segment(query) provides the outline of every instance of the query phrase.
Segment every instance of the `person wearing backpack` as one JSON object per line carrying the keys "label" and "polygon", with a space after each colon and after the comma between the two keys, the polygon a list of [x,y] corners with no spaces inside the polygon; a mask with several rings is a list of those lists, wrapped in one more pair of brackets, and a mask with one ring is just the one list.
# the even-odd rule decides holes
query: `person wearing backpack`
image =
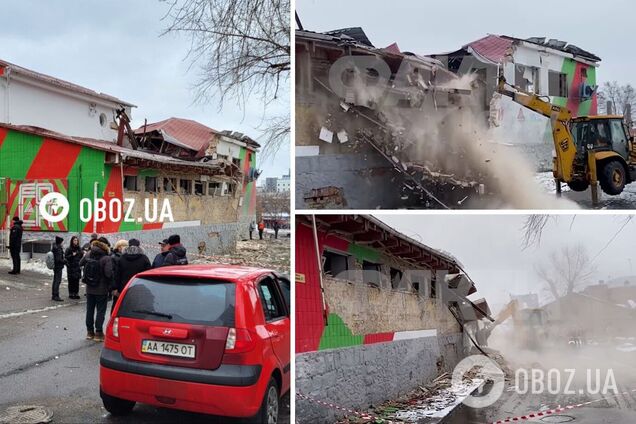
{"label": "person wearing backpack", "polygon": [[63,241],[64,241],[62,237],[56,236],[55,239],[55,243],[51,250],[52,255],[53,259],[53,269],[52,298],[53,301],[63,301],[59,295],[59,289],[62,279],[63,270],[65,265],[65,262],[63,246]]}
{"label": "person wearing backpack", "polygon": [[110,255],[110,244],[105,237],[100,237],[92,242],[89,252],[81,259],[80,264],[84,270],[83,281],[86,285],[86,296],[87,300],[86,319],[87,334],[86,339],[100,342],[104,341],[103,327],[107,305],[109,290],[112,287],[114,274],[113,267],[113,261]]}
{"label": "person wearing backpack", "polygon": [[81,276],[80,260],[82,259],[83,253],[77,236],[72,236],[69,247],[65,251],[65,257],[67,269],[67,277],[68,283],[69,299],[80,299],[79,292],[79,283]]}
{"label": "person wearing backpack", "polygon": [[136,274],[147,270],[151,268],[150,260],[145,254],[143,250],[140,246],[139,240],[135,239],[131,239],[127,242],[129,246],[125,248],[124,252],[120,257],[117,263],[118,270],[115,274],[115,282],[112,288],[113,298],[111,309],[111,316],[114,309],[114,307],[120,294],[130,279]]}
{"label": "person wearing backpack", "polygon": [[168,241],[170,248],[166,256],[164,261],[163,266],[178,265],[188,265],[188,261],[186,255],[186,250],[184,246],[180,242],[180,235],[171,235],[168,239]]}

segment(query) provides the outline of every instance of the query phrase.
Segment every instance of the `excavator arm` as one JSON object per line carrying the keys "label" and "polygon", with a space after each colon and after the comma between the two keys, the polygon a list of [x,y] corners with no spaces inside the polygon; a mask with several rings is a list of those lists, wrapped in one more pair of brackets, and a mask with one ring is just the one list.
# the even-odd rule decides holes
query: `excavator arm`
{"label": "excavator arm", "polygon": [[567,108],[552,104],[543,97],[529,93],[508,85],[504,77],[499,78],[497,91],[501,94],[511,98],[515,102],[550,119],[552,128],[554,146],[556,153],[556,160],[554,172],[555,178],[560,181],[569,182],[573,179],[573,171],[576,152],[576,146],[573,135],[570,130],[570,124],[572,117],[571,113]]}

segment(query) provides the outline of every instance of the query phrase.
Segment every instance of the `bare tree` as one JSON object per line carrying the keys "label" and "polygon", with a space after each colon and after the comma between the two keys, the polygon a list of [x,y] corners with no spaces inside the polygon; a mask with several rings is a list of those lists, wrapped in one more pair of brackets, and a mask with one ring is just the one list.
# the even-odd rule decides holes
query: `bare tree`
{"label": "bare tree", "polygon": [[631,116],[627,117],[629,121],[633,122],[634,113],[636,113],[636,90],[630,84],[622,85],[615,81],[611,82],[605,82],[598,93],[599,101],[599,108],[601,112],[606,114],[610,112],[606,105],[608,101],[611,105],[612,111],[615,114],[624,115],[628,113],[628,109]]}
{"label": "bare tree", "polygon": [[[170,23],[163,33],[184,33],[190,36],[191,43],[187,58],[201,71],[195,86],[197,102],[209,102],[217,95],[219,107],[223,106],[227,99],[233,99],[242,110],[250,99],[258,96],[263,103],[263,118],[259,126],[264,133],[266,150],[275,151],[287,140],[290,130],[290,115],[275,117],[266,115],[266,108],[279,98],[282,85],[288,82],[290,70],[290,0],[161,0],[170,3],[170,8],[166,16]],[[281,100],[285,110],[289,110],[289,100],[286,95]]]}
{"label": "bare tree", "polygon": [[596,272],[595,268],[587,250],[581,243],[576,245],[566,246],[560,249],[553,251],[546,262],[539,264],[535,267],[536,274],[546,285],[548,292],[553,296],[555,300],[572,293],[580,286],[584,286]]}

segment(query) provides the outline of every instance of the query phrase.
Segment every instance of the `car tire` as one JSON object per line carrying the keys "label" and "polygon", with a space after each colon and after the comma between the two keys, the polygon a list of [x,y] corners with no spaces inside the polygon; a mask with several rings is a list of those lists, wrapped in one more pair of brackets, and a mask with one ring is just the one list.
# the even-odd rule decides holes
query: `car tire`
{"label": "car tire", "polygon": [[583,192],[589,188],[589,182],[586,180],[573,180],[567,183],[567,184],[569,188],[573,191],[579,192]]}
{"label": "car tire", "polygon": [[604,192],[609,195],[617,195],[621,193],[625,186],[627,177],[625,168],[623,166],[619,161],[614,160],[606,163],[603,167],[599,176],[599,182],[603,191]]}
{"label": "car tire", "polygon": [[278,386],[274,378],[271,378],[265,392],[261,406],[258,412],[249,422],[253,424],[278,424],[278,419],[280,407],[280,399]]}
{"label": "car tire", "polygon": [[123,416],[129,414],[133,409],[136,403],[135,401],[130,401],[114,397],[101,392],[100,394],[104,407],[111,415],[116,416]]}

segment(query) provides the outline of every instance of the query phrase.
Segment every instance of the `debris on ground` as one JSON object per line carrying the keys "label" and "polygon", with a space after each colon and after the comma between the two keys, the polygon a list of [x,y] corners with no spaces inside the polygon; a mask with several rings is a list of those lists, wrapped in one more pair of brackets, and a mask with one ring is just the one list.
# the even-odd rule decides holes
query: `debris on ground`
{"label": "debris on ground", "polygon": [[290,238],[281,238],[277,239],[269,238],[261,240],[238,240],[236,251],[230,254],[220,255],[193,255],[190,262],[200,264],[214,263],[251,266],[259,267],[270,268],[276,271],[290,273]]}
{"label": "debris on ground", "polygon": [[[445,417],[467,397],[484,383],[484,379],[478,378],[476,374],[467,373],[461,383],[452,384],[450,373],[443,373],[429,383],[418,388],[398,398],[370,408],[366,413],[379,418],[375,423],[393,422],[415,423],[422,419],[441,418]],[[352,416],[339,421],[338,424],[359,424],[363,422],[361,418]]]}

